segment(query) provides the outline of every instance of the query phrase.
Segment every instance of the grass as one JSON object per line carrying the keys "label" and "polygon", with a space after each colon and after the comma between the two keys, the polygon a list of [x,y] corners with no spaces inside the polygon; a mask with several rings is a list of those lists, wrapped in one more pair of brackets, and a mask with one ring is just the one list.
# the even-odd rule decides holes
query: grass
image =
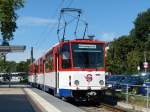
{"label": "grass", "polygon": [[[144,107],[146,107],[147,103],[147,98],[143,96],[135,96],[131,95],[133,96],[129,96],[129,103],[139,106]],[[150,103],[150,97],[149,99],[149,105]]]}
{"label": "grass", "polygon": [[[147,97],[146,96],[138,95],[132,95],[130,92],[128,98],[128,103],[139,106],[144,107],[148,106],[147,105]],[[124,92],[119,92],[111,93],[113,92],[110,93],[109,91],[109,95],[111,95],[116,98],[117,98],[118,101],[122,101],[126,102],[126,93]],[[149,107],[150,105],[150,95],[149,97]],[[108,94],[107,92],[106,94]]]}

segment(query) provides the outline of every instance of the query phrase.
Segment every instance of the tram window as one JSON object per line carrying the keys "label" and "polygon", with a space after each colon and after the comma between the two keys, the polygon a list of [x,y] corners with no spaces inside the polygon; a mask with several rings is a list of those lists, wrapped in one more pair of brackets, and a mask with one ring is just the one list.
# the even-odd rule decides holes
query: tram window
{"label": "tram window", "polygon": [[52,59],[52,55],[48,56],[46,59],[45,66],[46,72],[48,72],[52,71],[53,67],[52,63],[53,63]]}
{"label": "tram window", "polygon": [[43,64],[40,64],[40,73],[44,72],[43,71],[42,68],[43,70],[42,65]]}
{"label": "tram window", "polygon": [[44,72],[43,71],[43,63],[41,58],[40,63],[40,73]]}
{"label": "tram window", "polygon": [[45,62],[45,71],[48,72],[50,71],[49,66],[49,61],[47,59]]}
{"label": "tram window", "polygon": [[64,44],[62,48],[62,68],[67,68],[71,67],[70,60],[70,51],[69,47],[70,49],[69,44]]}
{"label": "tram window", "polygon": [[80,44],[74,43],[76,44],[72,44],[72,48],[73,62],[74,65],[72,66],[79,68],[95,68],[104,67],[104,55],[103,46],[99,44]]}
{"label": "tram window", "polygon": [[38,71],[38,65],[35,65],[35,75]]}
{"label": "tram window", "polygon": [[68,51],[64,51],[62,54],[63,61],[64,60],[68,60],[70,57],[70,53]]}
{"label": "tram window", "polygon": [[49,58],[49,67],[51,71],[53,68],[53,63],[52,54]]}

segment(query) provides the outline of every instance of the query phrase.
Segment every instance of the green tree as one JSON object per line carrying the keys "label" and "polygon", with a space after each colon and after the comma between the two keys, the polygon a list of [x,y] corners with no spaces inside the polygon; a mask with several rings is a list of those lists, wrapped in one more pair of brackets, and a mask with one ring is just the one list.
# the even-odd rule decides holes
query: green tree
{"label": "green tree", "polygon": [[114,73],[136,73],[137,71],[137,66],[140,65],[143,70],[144,68],[143,69],[144,56],[144,52],[146,52],[147,60],[148,63],[150,63],[150,9],[147,10],[147,11],[140,13],[137,17],[134,22],[135,27],[131,30],[129,35],[127,36],[122,36],[115,40],[110,43],[112,44],[110,44],[107,56],[107,64],[109,65],[107,68],[108,71],[112,71]]}
{"label": "green tree", "polygon": [[142,62],[143,56],[144,55],[140,52],[135,50],[132,51],[127,54],[127,69],[128,67],[127,72],[130,73],[134,73],[138,72],[137,69],[138,66],[142,65],[143,60]]}
{"label": "green tree", "polygon": [[23,7],[24,1],[25,0],[0,0],[0,25],[1,33],[3,37],[3,40],[9,40],[13,39],[13,31],[14,33],[17,27],[16,23],[17,17],[17,15],[15,11],[20,8]]}
{"label": "green tree", "polygon": [[28,72],[28,68],[30,63],[31,63],[30,59],[27,59],[27,61],[22,61],[17,64],[17,72]]}
{"label": "green tree", "polygon": [[132,51],[134,48],[133,44],[132,43],[132,38],[130,38],[127,36],[121,36],[121,37],[115,40],[110,44],[107,56],[107,63],[109,66],[107,67],[108,71],[113,71],[113,73],[122,73],[123,71],[127,71],[126,64],[127,66],[127,56],[128,52]]}
{"label": "green tree", "polygon": [[135,32],[135,37],[140,40],[145,42],[145,40],[146,42],[150,34],[150,9],[148,9],[148,10],[139,14],[138,15],[134,22],[135,28],[133,30],[134,34]]}
{"label": "green tree", "polygon": [[0,72],[4,72],[4,62],[2,58],[0,58]]}

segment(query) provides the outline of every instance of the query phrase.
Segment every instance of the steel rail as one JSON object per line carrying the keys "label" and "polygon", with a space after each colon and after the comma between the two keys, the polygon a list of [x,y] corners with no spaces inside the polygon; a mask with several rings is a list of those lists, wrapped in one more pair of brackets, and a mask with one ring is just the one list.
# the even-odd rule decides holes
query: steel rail
{"label": "steel rail", "polygon": [[116,112],[127,112],[127,111],[121,108],[110,105],[108,104],[102,103],[98,106],[96,107],[100,108],[98,107],[103,107],[111,111]]}

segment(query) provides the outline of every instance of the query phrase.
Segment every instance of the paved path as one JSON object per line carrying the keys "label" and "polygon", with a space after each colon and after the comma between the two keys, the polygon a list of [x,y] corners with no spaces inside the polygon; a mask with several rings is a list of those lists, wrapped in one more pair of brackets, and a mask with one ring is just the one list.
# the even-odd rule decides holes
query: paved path
{"label": "paved path", "polygon": [[29,97],[30,95],[34,101],[39,103],[39,105],[41,105],[46,112],[85,112],[85,111],[69,103],[63,101],[47,93],[42,91],[35,88],[25,88],[25,90]]}
{"label": "paved path", "polygon": [[26,98],[25,94],[22,89],[18,88],[0,88],[0,112],[35,112],[32,107],[31,105]]}

